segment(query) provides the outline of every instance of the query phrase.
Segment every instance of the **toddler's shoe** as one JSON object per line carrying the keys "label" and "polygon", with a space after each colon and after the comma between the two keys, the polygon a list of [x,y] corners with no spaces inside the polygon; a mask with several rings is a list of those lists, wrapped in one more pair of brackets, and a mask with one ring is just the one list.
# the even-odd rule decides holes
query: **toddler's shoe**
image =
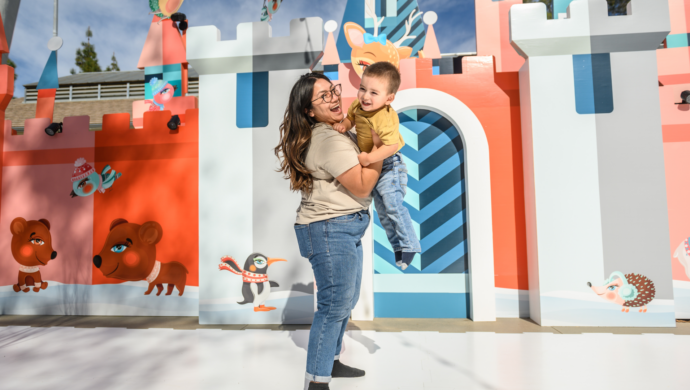
{"label": "toddler's shoe", "polygon": [[396,264],[397,267],[402,267],[404,263],[400,260],[397,260],[395,264]]}
{"label": "toddler's shoe", "polygon": [[403,271],[407,269],[405,268],[408,268],[408,264],[401,262],[401,265],[400,266]]}

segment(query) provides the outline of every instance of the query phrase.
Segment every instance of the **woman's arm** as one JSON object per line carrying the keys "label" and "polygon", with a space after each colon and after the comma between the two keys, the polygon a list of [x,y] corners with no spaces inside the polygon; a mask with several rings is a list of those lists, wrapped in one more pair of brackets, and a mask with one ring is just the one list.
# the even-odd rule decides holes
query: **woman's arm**
{"label": "woman's arm", "polygon": [[[377,161],[379,162],[372,163],[366,167],[358,164],[336,178],[344,187],[354,195],[361,198],[369,196],[369,195],[377,183],[382,167],[382,161]],[[376,150],[375,146],[372,152]]]}

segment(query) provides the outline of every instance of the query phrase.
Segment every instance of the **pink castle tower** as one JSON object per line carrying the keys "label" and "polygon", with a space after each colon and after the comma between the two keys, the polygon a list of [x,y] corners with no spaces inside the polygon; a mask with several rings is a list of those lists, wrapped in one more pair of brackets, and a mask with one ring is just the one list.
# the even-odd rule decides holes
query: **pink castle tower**
{"label": "pink castle tower", "polygon": [[475,0],[476,26],[476,34],[477,56],[495,56],[496,72],[517,72],[524,62],[524,58],[520,57],[510,43],[509,9],[516,4],[522,4],[523,0]]}

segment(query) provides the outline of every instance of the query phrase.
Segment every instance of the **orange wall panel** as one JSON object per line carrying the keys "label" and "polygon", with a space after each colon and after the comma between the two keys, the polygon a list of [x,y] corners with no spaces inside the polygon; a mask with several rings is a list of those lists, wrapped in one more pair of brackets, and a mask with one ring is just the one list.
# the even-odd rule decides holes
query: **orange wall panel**
{"label": "orange wall panel", "polygon": [[[170,116],[169,112],[146,113],[144,129],[125,129],[120,126],[110,128],[96,133],[96,169],[99,173],[107,163],[122,175],[113,186],[108,197],[94,197],[93,251],[96,255],[102,250],[112,221],[120,217],[138,225],[148,221],[157,221],[163,228],[162,240],[156,245],[157,259],[162,262],[178,261],[187,267],[187,286],[198,286],[198,110],[194,109],[186,112],[187,123],[177,131],[171,132],[166,125]],[[114,284],[122,281],[105,277],[99,269],[93,267],[93,284]]]}

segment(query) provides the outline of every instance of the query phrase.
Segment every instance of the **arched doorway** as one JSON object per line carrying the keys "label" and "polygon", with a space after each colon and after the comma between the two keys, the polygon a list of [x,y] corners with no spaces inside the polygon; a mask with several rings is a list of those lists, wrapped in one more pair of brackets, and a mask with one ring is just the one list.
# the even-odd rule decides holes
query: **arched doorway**
{"label": "arched doorway", "polygon": [[[481,124],[473,112],[463,103],[451,95],[437,90],[418,88],[400,91],[392,105],[399,114],[416,110],[417,119],[410,117],[413,122],[420,122],[419,112],[438,115],[437,139],[441,131],[449,142],[453,142],[458,163],[460,159],[457,144],[461,140],[464,172],[459,188],[464,190],[464,200],[460,199],[460,207],[464,206],[464,213],[455,214],[455,222],[446,226],[457,227],[449,233],[441,229],[436,237],[443,236],[449,244],[461,234],[465,239],[463,246],[439,246],[436,250],[444,249],[450,259],[465,247],[466,254],[460,262],[454,261],[441,262],[429,270],[436,270],[447,264],[441,271],[453,265],[449,270],[459,270],[466,264],[466,280],[458,282],[459,276],[446,276],[443,272],[425,273],[422,264],[424,253],[417,262],[419,273],[412,276],[420,281],[401,279],[411,274],[393,275],[389,277],[375,269],[375,264],[387,266],[376,259],[376,248],[365,248],[365,272],[371,272],[374,281],[365,276],[362,287],[362,298],[352,316],[361,319],[370,319],[386,312],[379,312],[379,304],[386,305],[385,301],[375,299],[380,293],[449,294],[466,294],[464,306],[455,307],[449,312],[456,316],[463,312],[475,321],[495,321],[496,315],[491,200],[490,170],[488,140]],[[415,297],[424,305],[431,305],[438,296],[429,295]],[[454,141],[449,127],[442,132],[446,120],[458,134],[458,140]],[[399,311],[396,315],[404,317],[421,317],[423,313],[412,313],[407,315]],[[459,234],[457,220],[465,219],[463,230]],[[430,256],[424,264],[431,266],[439,260],[431,261],[435,256]],[[406,302],[402,298],[398,305],[411,306],[413,302]],[[430,133],[421,137],[422,143],[426,146],[424,137],[432,137]],[[406,200],[412,202],[415,195],[409,194]],[[416,166],[410,163],[407,168],[412,171]],[[423,126],[427,123],[415,125],[408,122],[408,126]],[[408,145],[416,141],[405,139]],[[442,143],[445,138],[439,138],[437,142]],[[422,250],[433,250],[425,248],[423,240]],[[420,138],[416,135],[418,148]],[[372,236],[377,234],[375,226]],[[376,239],[370,240],[377,246]],[[425,243],[435,242],[435,238]],[[455,297],[456,303],[461,297]],[[423,288],[430,291],[419,291]],[[451,192],[449,197],[457,193]],[[427,122],[434,118],[428,117]],[[437,217],[443,219],[444,215]]]}
{"label": "arched doorway", "polygon": [[375,212],[373,227],[374,249],[374,305],[376,317],[431,318],[469,318],[469,291],[467,277],[468,255],[464,153],[463,141],[457,128],[445,117],[434,111],[413,108],[399,113],[400,128],[407,145],[401,150],[408,169],[408,186],[405,202],[423,249],[405,271],[395,266],[394,253]]}

